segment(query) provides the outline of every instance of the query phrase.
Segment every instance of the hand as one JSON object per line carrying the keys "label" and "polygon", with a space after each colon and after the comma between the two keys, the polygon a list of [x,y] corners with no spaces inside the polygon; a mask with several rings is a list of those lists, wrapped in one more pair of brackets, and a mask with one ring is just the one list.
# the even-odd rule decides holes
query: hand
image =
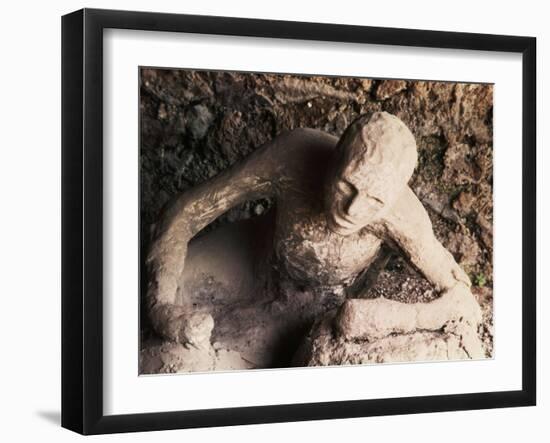
{"label": "hand", "polygon": [[466,323],[452,321],[445,324],[444,331],[460,338],[460,345],[467,354],[470,359],[478,359],[485,358],[485,351],[481,340],[477,332],[477,327],[471,325]]}
{"label": "hand", "polygon": [[179,325],[178,330],[178,341],[185,345],[190,345],[196,348],[202,348],[210,345],[210,339],[214,324],[213,318],[210,314],[198,312],[190,315],[186,314],[178,318]]}
{"label": "hand", "polygon": [[156,332],[162,337],[171,341],[194,346],[195,348],[208,346],[214,325],[214,320],[210,314],[203,312],[189,313],[184,306],[173,304],[159,304],[149,310],[150,318]]}
{"label": "hand", "polygon": [[419,303],[415,305],[417,310],[417,329],[436,330],[440,329],[446,324],[450,322],[460,322],[475,327],[482,321],[482,313],[479,305],[470,290],[465,284],[457,283],[454,287],[444,292],[441,297],[431,302],[423,304]]}
{"label": "hand", "polygon": [[459,283],[452,288],[444,292],[442,296],[438,299],[425,305],[418,305],[418,328],[434,330],[441,328],[446,332],[454,335],[460,337],[460,344],[471,359],[485,358],[485,352],[481,341],[477,332],[478,325],[482,322],[482,312],[480,306],[468,287],[465,284]]}

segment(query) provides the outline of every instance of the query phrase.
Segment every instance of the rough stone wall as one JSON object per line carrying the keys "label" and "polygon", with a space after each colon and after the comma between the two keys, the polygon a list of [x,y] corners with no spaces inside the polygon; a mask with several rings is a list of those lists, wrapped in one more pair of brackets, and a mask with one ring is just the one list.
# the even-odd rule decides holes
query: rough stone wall
{"label": "rough stone wall", "polygon": [[[360,114],[383,110],[396,115],[406,123],[416,137],[419,154],[419,163],[410,184],[429,212],[437,237],[451,252],[469,275],[481,295],[490,296],[492,284],[492,226],[493,222],[492,163],[492,131],[493,85],[420,81],[382,80],[179,70],[141,69],[140,106],[141,230],[142,252],[146,250],[151,226],[156,220],[163,205],[181,192],[214,176],[246,156],[263,143],[284,130],[300,127],[318,128],[338,136]],[[218,223],[251,217],[267,211],[271,202],[265,200],[246,204],[227,213]],[[387,273],[400,266],[399,262],[388,265]]]}

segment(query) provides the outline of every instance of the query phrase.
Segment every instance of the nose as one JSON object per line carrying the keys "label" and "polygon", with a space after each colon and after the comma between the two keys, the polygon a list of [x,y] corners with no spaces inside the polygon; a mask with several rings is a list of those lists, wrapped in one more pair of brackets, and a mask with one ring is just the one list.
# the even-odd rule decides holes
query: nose
{"label": "nose", "polygon": [[354,217],[358,215],[359,213],[359,203],[358,194],[356,193],[350,198],[346,208],[346,214],[350,216],[350,217]]}

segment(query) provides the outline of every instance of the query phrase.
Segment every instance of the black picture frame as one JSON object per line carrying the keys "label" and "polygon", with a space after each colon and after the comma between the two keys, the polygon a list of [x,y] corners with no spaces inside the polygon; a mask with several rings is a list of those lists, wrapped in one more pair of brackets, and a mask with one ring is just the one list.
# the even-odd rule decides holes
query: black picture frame
{"label": "black picture frame", "polygon": [[[309,23],[141,12],[83,9],[64,16],[62,20],[62,426],[83,434],[92,434],[279,422],[494,408],[536,405],[536,397],[536,106],[536,38],[524,37]],[[103,340],[102,336],[103,238],[103,112],[103,30],[107,28],[309,40],[505,52],[522,54],[523,69],[522,172],[522,221],[522,390],[509,391],[296,404],[120,415],[103,415]]]}

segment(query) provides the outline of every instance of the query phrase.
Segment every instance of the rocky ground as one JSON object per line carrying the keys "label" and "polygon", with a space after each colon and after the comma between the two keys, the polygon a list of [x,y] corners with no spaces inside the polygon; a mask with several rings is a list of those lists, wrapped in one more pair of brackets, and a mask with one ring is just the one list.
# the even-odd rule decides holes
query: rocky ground
{"label": "rocky ground", "polygon": [[[416,138],[420,162],[410,184],[429,212],[436,235],[471,278],[475,293],[484,311],[484,322],[480,331],[488,356],[492,356],[492,252],[493,199],[492,184],[492,119],[493,87],[489,85],[415,81],[342,78],[151,69],[142,69],[140,94],[141,242],[142,259],[148,247],[149,233],[163,206],[175,195],[216,175],[245,157],[262,144],[284,130],[302,127],[320,128],[337,136],[359,115],[382,110],[396,115],[407,124]],[[384,264],[373,287],[365,297],[383,296],[409,302],[426,301],[435,296],[431,286],[399,257],[392,256]],[[220,225],[265,214],[271,206],[269,199],[247,203],[230,211],[207,230]],[[154,339],[143,316],[142,339]],[[142,288],[146,287],[146,276],[142,274]]]}

